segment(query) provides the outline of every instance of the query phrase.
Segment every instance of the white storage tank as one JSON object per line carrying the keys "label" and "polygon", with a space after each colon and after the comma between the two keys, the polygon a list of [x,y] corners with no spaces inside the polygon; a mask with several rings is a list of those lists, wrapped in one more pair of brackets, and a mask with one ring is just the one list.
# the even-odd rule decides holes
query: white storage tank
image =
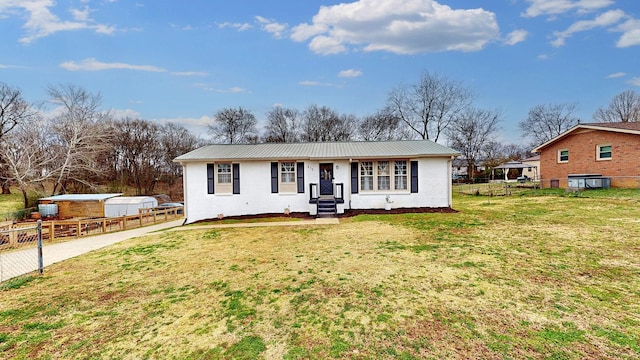
{"label": "white storage tank", "polygon": [[38,210],[42,217],[53,217],[58,216],[58,205],[56,204],[39,204],[38,206]]}

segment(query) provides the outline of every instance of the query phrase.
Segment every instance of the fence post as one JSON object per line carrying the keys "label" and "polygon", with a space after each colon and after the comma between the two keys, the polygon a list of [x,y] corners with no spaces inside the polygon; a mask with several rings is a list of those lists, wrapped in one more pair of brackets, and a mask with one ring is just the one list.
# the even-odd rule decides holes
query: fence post
{"label": "fence post", "polygon": [[37,237],[38,259],[38,268],[39,274],[43,274],[43,254],[42,233],[42,221],[38,219],[37,224]]}
{"label": "fence post", "polygon": [[50,234],[49,238],[50,242],[54,242],[53,241],[55,237],[55,225],[53,219],[51,222],[50,220],[49,236]]}

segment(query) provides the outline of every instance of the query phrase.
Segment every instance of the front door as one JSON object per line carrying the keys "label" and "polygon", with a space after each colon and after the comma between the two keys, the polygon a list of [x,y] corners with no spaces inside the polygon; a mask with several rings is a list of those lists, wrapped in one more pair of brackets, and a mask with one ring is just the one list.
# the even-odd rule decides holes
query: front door
{"label": "front door", "polygon": [[320,165],[320,195],[333,195],[333,163],[324,163]]}

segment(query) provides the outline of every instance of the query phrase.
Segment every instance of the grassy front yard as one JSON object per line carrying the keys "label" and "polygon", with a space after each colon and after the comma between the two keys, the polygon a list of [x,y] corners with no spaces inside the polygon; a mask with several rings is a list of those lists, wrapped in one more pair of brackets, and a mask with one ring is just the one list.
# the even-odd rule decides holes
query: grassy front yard
{"label": "grassy front yard", "polygon": [[341,220],[341,225],[200,230],[172,232],[136,239],[47,268],[43,277],[28,277],[0,284],[0,353],[11,358],[100,358],[253,359],[352,358],[356,359],[525,358],[581,359],[586,358],[640,358],[640,194],[631,192],[622,196],[610,192],[570,195],[492,197],[454,196],[456,214],[416,214],[361,216]]}

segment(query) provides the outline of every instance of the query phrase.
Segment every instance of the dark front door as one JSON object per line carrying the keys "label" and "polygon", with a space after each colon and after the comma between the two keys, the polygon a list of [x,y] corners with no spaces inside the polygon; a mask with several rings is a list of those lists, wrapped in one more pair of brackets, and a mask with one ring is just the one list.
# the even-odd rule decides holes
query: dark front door
{"label": "dark front door", "polygon": [[333,195],[333,163],[325,163],[320,165],[320,195]]}

